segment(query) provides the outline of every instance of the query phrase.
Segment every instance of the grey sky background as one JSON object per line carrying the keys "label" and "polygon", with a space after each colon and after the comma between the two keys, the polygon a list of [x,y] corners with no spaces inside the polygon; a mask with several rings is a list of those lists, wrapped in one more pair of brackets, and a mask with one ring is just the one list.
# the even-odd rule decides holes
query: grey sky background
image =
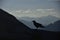
{"label": "grey sky background", "polygon": [[16,16],[17,17],[39,17],[51,15],[58,17],[60,17],[60,8],[58,7],[60,7],[59,3],[60,5],[60,0],[4,0],[2,7],[2,9],[3,9]]}

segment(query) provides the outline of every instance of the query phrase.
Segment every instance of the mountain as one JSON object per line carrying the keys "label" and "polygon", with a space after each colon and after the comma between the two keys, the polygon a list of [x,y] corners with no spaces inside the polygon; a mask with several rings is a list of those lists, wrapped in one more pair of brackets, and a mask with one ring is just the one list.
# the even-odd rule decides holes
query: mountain
{"label": "mountain", "polygon": [[58,18],[54,16],[48,15],[50,16],[45,16],[40,18],[36,18],[26,17],[22,17],[18,19],[20,21],[29,27],[33,29],[36,29],[36,27],[34,26],[32,21],[34,20],[38,23],[42,24],[43,26],[47,27],[47,25],[51,24],[49,23],[54,23],[56,21],[60,20],[60,18]]}
{"label": "mountain", "polygon": [[0,10],[0,39],[2,39],[6,40],[4,39],[13,40],[11,39],[16,40],[14,39],[21,40],[31,40],[32,38],[32,29],[31,29],[21,22],[16,19],[17,18],[7,12],[1,9]]}
{"label": "mountain", "polygon": [[57,21],[52,24],[48,25],[46,29],[56,31],[60,31],[60,20],[58,21]]}
{"label": "mountain", "polygon": [[29,21],[35,20],[37,18],[29,17],[21,17],[17,19],[21,20],[20,19],[24,20]]}
{"label": "mountain", "polygon": [[53,23],[59,20],[60,20],[60,18],[58,18],[54,16],[48,15],[49,16],[42,17],[36,20],[37,22],[42,24],[46,26],[50,24],[51,23]]}
{"label": "mountain", "polygon": [[[8,39],[9,40],[13,40],[11,39],[16,40],[16,39],[19,40],[56,40],[60,39],[60,37],[59,39],[60,35],[58,38],[57,34],[58,36],[60,33],[58,32],[53,32],[44,30],[36,29],[31,29],[24,24],[20,21],[18,20],[12,15],[1,9],[0,10],[0,39],[3,40]],[[33,26],[32,25],[32,27],[33,27]]]}
{"label": "mountain", "polygon": [[51,26],[55,26],[60,27],[60,20],[57,21],[48,25],[48,27]]}
{"label": "mountain", "polygon": [[39,29],[44,30],[51,31],[60,32],[60,20],[57,21],[52,24],[50,24],[45,28],[41,28]]}
{"label": "mountain", "polygon": [[54,23],[49,25],[48,27],[44,28],[42,28],[38,29],[37,33],[35,30],[35,32],[36,34],[35,33],[35,37],[36,35],[37,37],[36,33],[39,37],[41,37],[42,40],[60,40],[60,20],[59,20],[55,22]]}
{"label": "mountain", "polygon": [[28,21],[26,20],[20,19],[21,22],[27,26],[32,29],[36,29],[36,27],[34,26],[32,21]]}
{"label": "mountain", "polygon": [[45,16],[43,17],[37,18],[25,17],[19,18],[19,20],[22,19],[27,21],[31,21],[34,20],[38,22],[39,23],[44,24],[42,25],[46,26],[51,23],[55,23],[53,22],[60,20],[60,18],[58,18],[54,16],[48,15],[49,16]]}

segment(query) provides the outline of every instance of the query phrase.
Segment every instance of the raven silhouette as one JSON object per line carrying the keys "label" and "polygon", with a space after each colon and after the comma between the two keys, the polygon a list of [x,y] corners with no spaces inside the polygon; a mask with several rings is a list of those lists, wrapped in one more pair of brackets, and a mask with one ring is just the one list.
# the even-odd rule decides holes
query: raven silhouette
{"label": "raven silhouette", "polygon": [[39,27],[44,28],[44,26],[42,24],[38,23],[37,22],[33,20],[33,23],[38,29]]}

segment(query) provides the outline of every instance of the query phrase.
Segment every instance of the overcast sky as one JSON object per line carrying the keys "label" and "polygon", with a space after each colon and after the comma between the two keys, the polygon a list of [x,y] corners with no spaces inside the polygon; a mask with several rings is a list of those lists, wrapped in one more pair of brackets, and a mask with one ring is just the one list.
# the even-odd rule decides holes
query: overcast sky
{"label": "overcast sky", "polygon": [[30,17],[40,17],[49,15],[53,15],[59,17],[60,17],[60,7],[59,9],[60,5],[59,6],[60,2],[59,4],[60,1],[58,0],[5,0],[3,3],[3,4],[2,8],[14,15],[18,17],[27,17],[25,16]]}

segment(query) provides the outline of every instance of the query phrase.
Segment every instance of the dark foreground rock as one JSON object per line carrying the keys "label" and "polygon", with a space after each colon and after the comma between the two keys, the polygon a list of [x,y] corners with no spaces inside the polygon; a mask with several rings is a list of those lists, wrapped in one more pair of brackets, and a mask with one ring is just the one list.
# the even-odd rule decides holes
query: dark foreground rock
{"label": "dark foreground rock", "polygon": [[34,30],[33,37],[34,40],[60,40],[60,32],[49,31],[45,30],[39,30],[41,29],[37,30]]}
{"label": "dark foreground rock", "polygon": [[12,15],[6,12],[1,9],[0,10],[0,39],[14,39],[27,40],[31,40],[32,36],[31,37],[32,33],[32,32],[30,28],[29,28],[25,25],[19,21]]}

